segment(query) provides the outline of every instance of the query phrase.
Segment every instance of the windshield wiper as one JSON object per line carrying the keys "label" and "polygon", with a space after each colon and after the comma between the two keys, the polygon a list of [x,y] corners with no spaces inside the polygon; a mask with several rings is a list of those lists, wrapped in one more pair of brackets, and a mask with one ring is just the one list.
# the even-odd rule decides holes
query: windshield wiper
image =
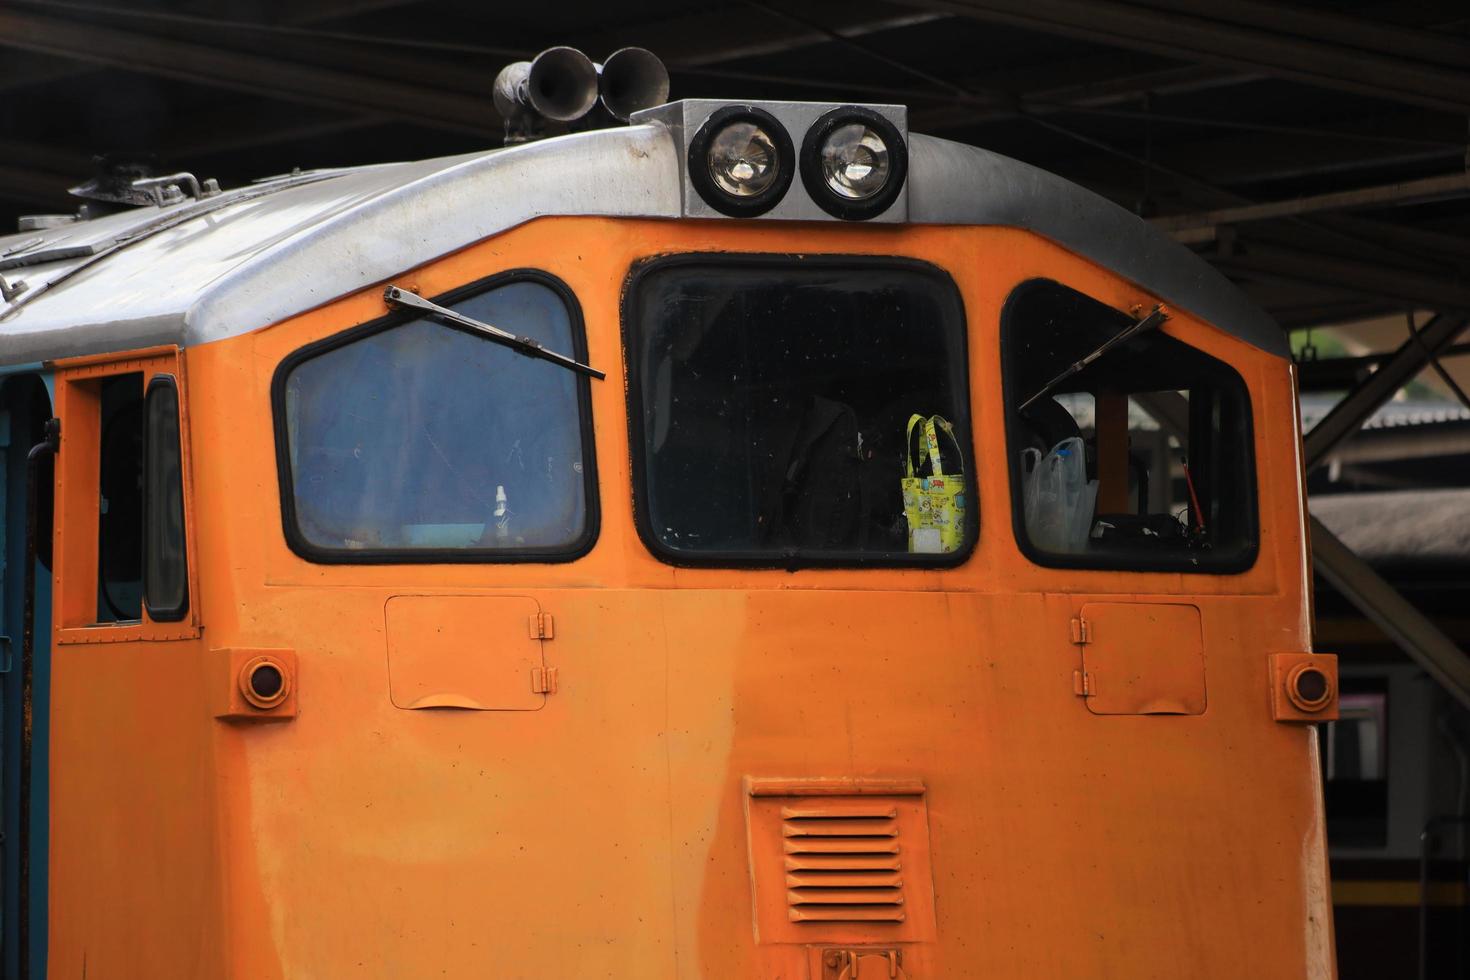
{"label": "windshield wiper", "polygon": [[543,359],[578,373],[600,380],[605,380],[605,373],[562,354],[550,350],[531,337],[519,336],[434,303],[395,285],[390,285],[385,289],[384,300],[391,307],[412,310],[471,330],[528,357]]}
{"label": "windshield wiper", "polygon": [[1120,344],[1134,337],[1158,327],[1169,317],[1162,305],[1158,305],[1147,315],[1128,326],[1081,359],[1075,362],[1065,370],[1020,404],[1017,411],[1022,414],[1035,402],[1048,395],[1069,378],[1079,373],[1092,363]]}

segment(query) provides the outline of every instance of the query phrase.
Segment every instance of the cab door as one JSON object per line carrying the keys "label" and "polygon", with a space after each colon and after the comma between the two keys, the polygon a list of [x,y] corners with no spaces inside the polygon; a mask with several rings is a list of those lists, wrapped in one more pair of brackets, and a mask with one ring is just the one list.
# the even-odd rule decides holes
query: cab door
{"label": "cab door", "polygon": [[88,964],[129,963],[142,975],[181,976],[192,973],[209,938],[202,919],[217,899],[213,835],[212,720],[200,706],[202,623],[190,522],[191,481],[184,355],[174,347],[57,362],[55,401],[61,436],[55,462],[54,593],[52,629],[49,970],[56,976],[84,976]]}

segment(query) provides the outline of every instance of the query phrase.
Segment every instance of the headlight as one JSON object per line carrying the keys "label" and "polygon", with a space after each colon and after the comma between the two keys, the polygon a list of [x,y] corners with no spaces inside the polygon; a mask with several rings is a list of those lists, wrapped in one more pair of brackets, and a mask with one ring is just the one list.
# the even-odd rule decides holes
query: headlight
{"label": "headlight", "polygon": [[795,156],[791,140],[783,126],[768,112],[749,106],[730,106],[713,113],[700,128],[690,144],[688,163],[689,178],[705,202],[720,213],[736,217],[756,216],[773,208],[783,197],[793,178]]}
{"label": "headlight", "polygon": [[898,128],[883,116],[868,109],[851,107],[834,110],[821,117],[809,130],[803,142],[800,165],[804,185],[814,201],[829,214],[846,220],[864,220],[883,213],[897,197],[906,178],[907,150]]}

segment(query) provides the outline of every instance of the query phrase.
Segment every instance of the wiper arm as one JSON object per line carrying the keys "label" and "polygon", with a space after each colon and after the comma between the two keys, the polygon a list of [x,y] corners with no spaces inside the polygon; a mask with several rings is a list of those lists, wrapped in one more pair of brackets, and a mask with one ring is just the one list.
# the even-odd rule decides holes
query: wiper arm
{"label": "wiper arm", "polygon": [[1075,362],[1035,393],[1020,404],[1017,411],[1022,414],[1033,404],[1053,391],[1069,378],[1079,373],[1091,364],[1120,344],[1134,337],[1158,327],[1169,317],[1162,305],[1158,305],[1147,315],[1128,326],[1081,359]]}
{"label": "wiper arm", "polygon": [[411,310],[466,328],[529,357],[546,360],[573,371],[600,380],[605,380],[605,373],[562,354],[547,349],[538,341],[530,337],[517,335],[494,326],[463,315],[451,309],[439,305],[391,284],[385,289],[384,300],[391,307]]}

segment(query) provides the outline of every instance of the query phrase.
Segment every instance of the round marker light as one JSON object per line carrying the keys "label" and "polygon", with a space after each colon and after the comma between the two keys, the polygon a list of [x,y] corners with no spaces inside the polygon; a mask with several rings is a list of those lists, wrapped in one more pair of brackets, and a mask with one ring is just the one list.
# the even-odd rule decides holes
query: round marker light
{"label": "round marker light", "polygon": [[270,656],[256,656],[242,666],[238,678],[239,689],[245,700],[255,708],[263,710],[274,708],[284,702],[290,693],[291,683],[290,675],[282,663]]}
{"label": "round marker light", "polygon": [[688,164],[690,179],[704,201],[719,213],[737,217],[748,217],[761,214],[773,208],[783,197],[793,177],[794,153],[789,135],[777,120],[767,112],[750,106],[730,106],[717,111],[700,127],[690,145]]}
{"label": "round marker light", "polygon": [[1309,662],[1297,665],[1287,676],[1287,691],[1289,700],[1300,710],[1307,712],[1316,712],[1326,707],[1332,699],[1333,687],[1331,680],[1323,670]]}
{"label": "round marker light", "polygon": [[815,202],[829,214],[847,220],[863,220],[877,216],[890,207],[901,191],[906,175],[907,153],[902,136],[895,125],[879,113],[859,107],[849,107],[828,112],[811,127],[804,140],[801,155],[801,169],[804,186]]}

